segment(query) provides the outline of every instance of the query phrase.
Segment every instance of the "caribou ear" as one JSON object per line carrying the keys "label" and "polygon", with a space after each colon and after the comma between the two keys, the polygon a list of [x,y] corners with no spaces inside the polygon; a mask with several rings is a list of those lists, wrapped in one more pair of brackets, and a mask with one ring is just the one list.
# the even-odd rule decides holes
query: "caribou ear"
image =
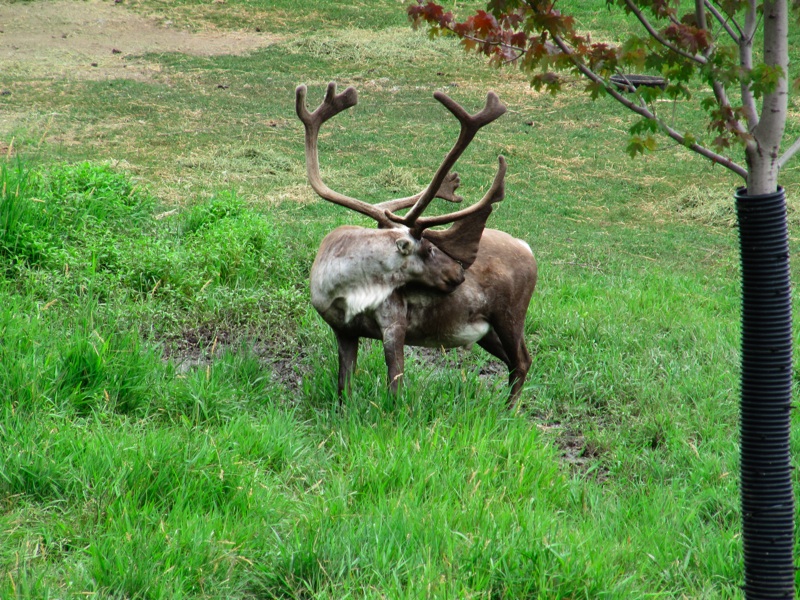
{"label": "caribou ear", "polygon": [[477,256],[479,244],[488,218],[492,210],[492,205],[487,205],[481,210],[461,220],[455,222],[452,226],[445,230],[425,230],[423,236],[443,252],[460,263],[464,269],[469,268],[474,262]]}
{"label": "caribou ear", "polygon": [[404,256],[409,256],[414,251],[415,242],[407,237],[402,237],[396,240],[396,245],[399,252]]}

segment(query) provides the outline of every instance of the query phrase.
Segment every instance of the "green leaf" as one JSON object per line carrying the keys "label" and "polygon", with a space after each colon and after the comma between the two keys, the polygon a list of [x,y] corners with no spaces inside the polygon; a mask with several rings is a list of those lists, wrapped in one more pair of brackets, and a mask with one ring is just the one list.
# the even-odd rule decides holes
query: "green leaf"
{"label": "green leaf", "polygon": [[645,133],[657,133],[660,127],[657,121],[654,119],[643,118],[632,125],[629,131],[634,137]]}
{"label": "green leaf", "polygon": [[561,79],[557,74],[550,72],[538,74],[531,78],[530,86],[538,91],[544,88],[549,92],[554,95],[561,89]]}
{"label": "green leaf", "polygon": [[647,149],[644,138],[635,135],[630,137],[626,151],[632,158],[636,158],[637,154],[644,154]]}
{"label": "green leaf", "polygon": [[648,51],[647,40],[636,36],[632,36],[622,44],[620,51],[620,55],[619,59],[621,63],[631,67],[635,70],[644,70]]}
{"label": "green leaf", "polygon": [[650,103],[655,101],[664,95],[664,91],[659,87],[643,86],[639,86],[636,91],[638,96],[640,96],[645,102]]}
{"label": "green leaf", "polygon": [[775,91],[781,78],[785,76],[782,68],[778,65],[773,65],[761,64],[753,68],[748,75],[751,89],[756,98],[759,98]]}
{"label": "green leaf", "polygon": [[747,0],[722,0],[719,4],[725,14],[730,17],[734,17],[736,13],[743,9],[747,6]]}
{"label": "green leaf", "polygon": [[665,91],[666,96],[673,99],[681,99],[690,100],[692,97],[691,92],[686,85],[679,83],[668,85]]}
{"label": "green leaf", "polygon": [[651,135],[647,135],[645,138],[637,135],[633,135],[629,138],[629,142],[626,151],[633,159],[639,154],[643,154],[654,151],[657,147],[657,140]]}
{"label": "green leaf", "polygon": [[700,102],[701,106],[704,110],[709,111],[717,108],[718,102],[715,97],[708,96]]}
{"label": "green leaf", "polygon": [[595,82],[590,80],[587,84],[585,90],[588,94],[589,93],[592,100],[596,100],[599,98],[604,97],[607,93],[606,87],[603,83],[599,82]]}

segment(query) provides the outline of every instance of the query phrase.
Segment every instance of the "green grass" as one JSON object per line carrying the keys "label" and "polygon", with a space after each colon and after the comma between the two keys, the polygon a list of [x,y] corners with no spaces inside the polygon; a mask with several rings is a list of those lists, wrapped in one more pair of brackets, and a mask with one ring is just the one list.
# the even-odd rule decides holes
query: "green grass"
{"label": "green grass", "polygon": [[[400,3],[141,2],[134,9],[165,16],[196,31],[236,28],[283,34],[275,44],[244,56],[146,55],[160,75],[144,80],[22,79],[0,72],[0,86],[14,91],[0,98],[0,137],[18,150],[0,169],[0,598],[195,598],[740,598],[742,580],[738,474],[739,274],[731,207],[735,178],[670,145],[634,162],[624,154],[626,129],[633,121],[608,102],[532,93],[519,73],[489,70],[444,39],[431,40],[407,27]],[[321,238],[337,224],[367,222],[313,196],[305,181],[301,127],[294,114],[294,87],[306,82],[313,106],[331,79],[359,88],[359,105],[325,125],[320,141],[323,175],[334,189],[375,202],[421,190],[458,131],[431,93],[442,88],[473,112],[492,87],[510,107],[507,115],[479,134],[459,164],[466,199],[478,198],[491,180],[499,152],[508,157],[507,195],[489,223],[528,241],[540,262],[540,282],[527,316],[526,338],[535,359],[517,412],[505,410],[505,373],[479,349],[439,352],[407,349],[406,388],[396,399],[387,394],[381,345],[364,341],[351,394],[340,408],[335,399],[336,353],[333,336],[308,303],[308,272]],[[614,29],[614,16],[582,8],[581,18],[594,27]],[[797,166],[789,166],[782,177],[793,209],[797,206]]]}

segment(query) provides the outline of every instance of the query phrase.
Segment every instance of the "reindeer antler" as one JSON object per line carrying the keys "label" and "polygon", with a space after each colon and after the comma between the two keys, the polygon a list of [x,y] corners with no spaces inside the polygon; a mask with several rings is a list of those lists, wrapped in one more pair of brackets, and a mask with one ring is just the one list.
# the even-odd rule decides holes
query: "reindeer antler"
{"label": "reindeer antler", "polygon": [[[463,202],[463,198],[455,193],[456,189],[460,186],[460,178],[457,172],[450,172],[446,177],[436,193],[436,197],[450,202],[457,203]],[[384,211],[394,212],[400,210],[413,206],[425,192],[425,190],[409,197],[386,201],[373,206]]]}
{"label": "reindeer antler", "polygon": [[425,228],[437,224],[444,224],[465,217],[478,210],[477,205],[456,213],[436,218],[436,222],[428,225],[421,226],[420,216],[435,197],[435,192],[446,178],[450,170],[481,128],[506,113],[506,108],[495,93],[490,91],[487,95],[486,103],[483,109],[475,115],[471,115],[457,103],[445,94],[441,92],[435,92],[434,97],[440,102],[459,120],[461,127],[458,139],[437,170],[430,184],[410,210],[403,217],[391,213],[387,215],[392,221],[406,225],[418,234]]}
{"label": "reindeer antler", "polygon": [[[329,119],[357,103],[357,91],[351,86],[340,94],[336,94],[336,83],[330,82],[324,100],[312,113],[306,107],[306,85],[299,85],[296,90],[296,113],[305,126],[305,149],[308,180],[316,193],[325,199],[373,218],[381,227],[388,228],[406,225],[418,239],[427,227],[451,223],[481,212],[490,204],[502,199],[502,181],[505,170],[505,161],[500,157],[500,168],[491,189],[482,200],[466,209],[445,215],[427,218],[419,217],[434,198],[438,197],[453,202],[461,202],[462,198],[454,193],[460,184],[458,174],[449,171],[475,136],[479,129],[502,115],[507,110],[494,92],[489,92],[484,109],[474,115],[469,115],[461,106],[440,91],[433,95],[462,123],[458,139],[436,172],[430,184],[421,192],[413,196],[388,201],[374,205],[333,191],[323,182],[320,174],[318,152],[318,138],[321,125]],[[411,207],[406,215],[398,216],[393,211]]]}
{"label": "reindeer antler", "polygon": [[332,190],[323,182],[320,174],[318,152],[318,137],[320,128],[323,123],[337,114],[357,104],[357,93],[354,87],[348,87],[340,94],[336,94],[336,84],[332,81],[328,86],[324,100],[313,112],[309,112],[306,106],[306,97],[307,89],[305,85],[298,86],[296,90],[296,113],[305,126],[305,147],[307,174],[308,179],[315,192],[322,198],[359,212],[376,220],[380,226],[389,228],[396,226],[387,217],[384,211],[368,203],[339,193]]}
{"label": "reindeer antler", "polygon": [[[506,163],[503,156],[498,157],[499,166],[493,183],[487,193],[479,202],[465,210],[441,217],[418,218],[415,225],[419,233],[452,258],[458,261],[464,269],[468,269],[476,259],[480,245],[480,241],[488,218],[492,211],[492,204],[504,199],[504,179],[506,171]],[[450,221],[454,224],[445,230],[433,230],[427,228],[437,225],[446,223]]]}
{"label": "reindeer antler", "polygon": [[[504,157],[501,154],[498,158],[499,166],[492,185],[482,199],[469,207],[456,212],[438,216],[426,217],[420,217],[414,220],[413,225],[414,230],[420,232],[427,228],[439,225],[443,225],[461,220],[473,214],[480,212],[486,207],[496,202],[501,201],[504,197],[504,179],[507,168],[506,162]],[[392,220],[398,218],[393,215],[389,215]]]}

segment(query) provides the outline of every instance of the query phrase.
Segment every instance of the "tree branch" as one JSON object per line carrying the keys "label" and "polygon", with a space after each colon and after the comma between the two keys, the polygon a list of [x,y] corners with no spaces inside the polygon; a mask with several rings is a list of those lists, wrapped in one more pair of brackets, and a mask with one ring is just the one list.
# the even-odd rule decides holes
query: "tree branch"
{"label": "tree branch", "polygon": [[632,0],[625,0],[626,5],[630,11],[634,14],[651,37],[657,41],[662,45],[671,51],[687,59],[702,65],[706,65],[707,61],[703,56],[692,54],[685,51],[668,41],[660,34],[656,31],[645,16],[633,2]]}
{"label": "tree branch", "polygon": [[707,30],[708,28],[705,8],[705,4],[704,0],[695,0],[695,16],[698,27],[702,29]]}
{"label": "tree branch", "polygon": [[[743,35],[743,33],[737,22],[732,18],[727,18],[718,11],[709,0],[704,0],[706,9],[711,13],[720,25],[728,34],[732,39],[732,40],[738,44],[740,39]],[[733,23],[736,31],[730,25],[729,21]]]}
{"label": "tree branch", "polygon": [[[739,41],[739,54],[740,66],[747,72],[751,71],[753,67],[753,42],[757,25],[757,16],[756,3],[750,0],[745,16],[745,28],[742,36]],[[743,110],[748,123],[749,130],[752,131],[759,125],[759,118],[754,95],[751,88],[750,84],[742,80],[741,87],[741,95]]]}
{"label": "tree branch", "polygon": [[800,149],[800,138],[798,138],[783,154],[778,160],[777,163],[779,169],[782,169],[785,165]]}
{"label": "tree branch", "polygon": [[635,113],[645,118],[657,121],[664,132],[675,141],[716,164],[719,164],[746,180],[748,174],[745,168],[729,158],[699,144],[695,142],[688,144],[686,138],[676,130],[657,118],[653,112],[645,105],[638,105],[621,94],[613,85],[608,83],[602,78],[577,59],[568,44],[559,36],[553,34],[552,39],[563,53],[568,56],[580,73],[592,81],[603,86],[608,94],[624,106]]}
{"label": "tree branch", "polygon": [[[465,34],[455,34],[466,39],[482,44],[487,44],[487,45],[503,47],[515,51],[521,55],[525,53],[525,49],[514,46],[506,42],[502,41],[492,41],[484,39],[468,34],[464,33]],[[449,32],[454,30],[450,28],[446,28]]]}
{"label": "tree branch", "polygon": [[[702,29],[708,30],[708,22],[706,12],[707,7],[713,16],[713,8],[707,0],[695,0],[695,13],[697,24]],[[730,110],[731,106],[724,86],[718,79],[713,79],[712,84],[712,89],[719,106]],[[746,134],[747,130],[737,118],[732,124],[739,134]],[[709,60],[715,49],[713,45],[709,45],[704,54],[705,58]]]}
{"label": "tree branch", "polygon": [[[723,85],[718,81],[716,80],[712,82],[712,89],[719,106],[725,108],[730,109],[732,108]],[[748,131],[738,119],[732,123],[735,127],[736,132],[740,134],[747,134]]]}

